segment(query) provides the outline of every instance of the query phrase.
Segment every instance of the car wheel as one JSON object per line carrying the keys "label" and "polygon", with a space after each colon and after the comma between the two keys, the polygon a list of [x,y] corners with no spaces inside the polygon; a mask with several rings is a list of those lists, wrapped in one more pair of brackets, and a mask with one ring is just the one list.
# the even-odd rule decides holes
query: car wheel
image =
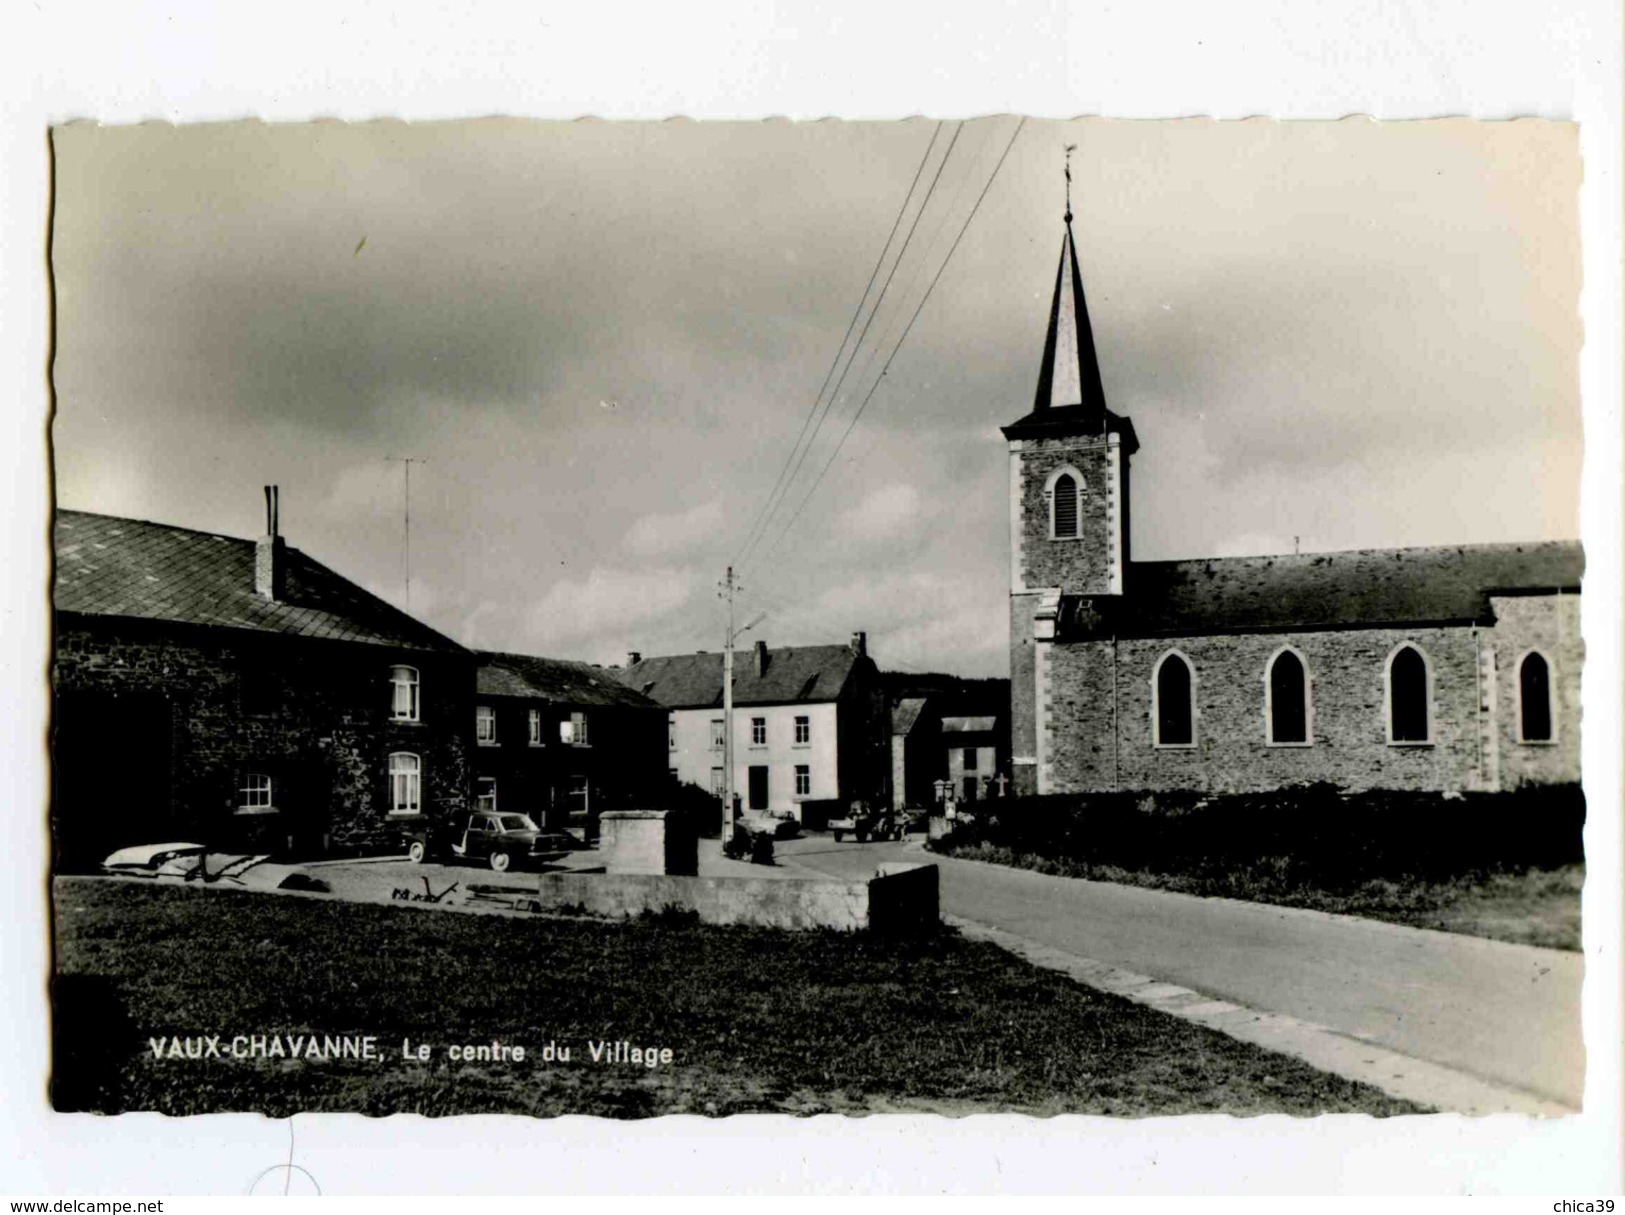
{"label": "car wheel", "polygon": [[844,835],[843,831],[837,830],[833,832],[833,837],[835,842],[842,842]]}
{"label": "car wheel", "polygon": [[410,862],[415,864],[424,862],[426,855],[426,846],[422,840],[413,840],[408,846],[407,857]]}
{"label": "car wheel", "polygon": [[508,853],[501,851],[497,851],[490,854],[489,861],[491,869],[499,873],[507,871],[510,867],[511,859]]}
{"label": "car wheel", "polygon": [[867,842],[868,832],[860,830],[855,833],[855,840],[861,844]]}

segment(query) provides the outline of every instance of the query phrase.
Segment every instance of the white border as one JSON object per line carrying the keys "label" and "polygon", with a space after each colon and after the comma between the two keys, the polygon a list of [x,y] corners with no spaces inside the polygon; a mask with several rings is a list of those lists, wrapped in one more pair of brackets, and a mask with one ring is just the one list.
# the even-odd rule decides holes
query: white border
{"label": "white border", "polygon": [[[620,117],[884,117],[989,113],[1339,117],[1346,114],[1574,117],[1582,122],[1585,346],[1581,356],[1588,457],[1584,477],[1587,572],[1584,766],[1593,807],[1586,844],[1593,858],[1620,856],[1621,722],[1620,12],[1613,0],[1581,0],[1562,6],[1359,0],[1065,6],[1058,1],[944,10],[813,0],[792,5],[475,5],[467,12],[410,0],[239,6],[59,1],[8,11],[4,114],[3,396],[0,651],[5,855],[16,876],[41,871],[46,687],[46,379],[50,345],[45,252],[49,123],[92,115],[120,123],[150,119],[442,117],[494,113]],[[605,1123],[565,1121],[299,1118],[297,1159],[332,1192],[378,1191],[761,1192],[1563,1193],[1621,1192],[1619,872],[1595,864],[1586,892],[1588,1113],[1562,1122],[1485,1121],[1035,1121],[1015,1118]],[[248,1115],[202,1119],[56,1117],[43,1112],[44,990],[48,953],[40,885],[24,876],[5,885],[4,950],[9,1028],[0,1051],[7,1186],[36,1193],[239,1192],[259,1168],[286,1158],[289,1127]]]}

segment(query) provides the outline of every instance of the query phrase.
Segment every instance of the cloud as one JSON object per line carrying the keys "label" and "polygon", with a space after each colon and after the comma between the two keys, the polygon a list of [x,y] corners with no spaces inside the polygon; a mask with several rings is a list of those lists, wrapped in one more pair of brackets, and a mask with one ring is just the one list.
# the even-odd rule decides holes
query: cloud
{"label": "cloud", "polygon": [[913,532],[924,517],[921,495],[911,484],[895,484],[873,491],[840,517],[840,530],[859,540],[879,541],[898,539]]}
{"label": "cloud", "polygon": [[633,554],[648,556],[670,556],[690,551],[716,536],[723,520],[723,508],[720,500],[714,500],[683,512],[667,514],[649,514],[637,519],[627,531],[624,541],[625,548]]}
{"label": "cloud", "polygon": [[627,569],[612,567],[595,567],[581,580],[565,580],[555,583],[531,611],[532,633],[546,644],[569,643],[607,635],[619,630],[651,622],[686,605],[698,580],[691,569]]}

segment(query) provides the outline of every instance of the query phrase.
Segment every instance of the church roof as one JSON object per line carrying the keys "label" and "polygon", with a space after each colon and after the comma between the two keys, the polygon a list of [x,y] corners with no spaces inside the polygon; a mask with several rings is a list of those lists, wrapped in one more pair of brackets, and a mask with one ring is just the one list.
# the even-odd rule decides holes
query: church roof
{"label": "church roof", "polygon": [[256,593],[256,541],[145,521],[64,509],[56,512],[54,532],[56,565],[53,599],[55,610],[94,616],[124,617],[459,653],[464,648],[293,547],[286,548],[286,593],[275,601]]}
{"label": "church roof", "polygon": [[1065,216],[1065,225],[1036,393],[1032,413],[1003,431],[1008,439],[1037,433],[1041,421],[1050,434],[1105,434],[1110,419],[1120,434],[1127,421],[1110,414],[1107,410],[1095,345],[1078,264],[1069,208]]}
{"label": "church roof", "polygon": [[[736,706],[793,703],[817,703],[837,700],[860,657],[852,646],[823,645],[769,649],[765,669],[758,675],[753,649],[734,652],[734,702]],[[722,705],[722,652],[702,652],[693,654],[646,658],[620,671],[621,683],[669,708],[715,707]]]}
{"label": "church roof", "polygon": [[621,706],[657,709],[655,702],[621,683],[616,670],[597,667],[581,662],[510,653],[481,651],[478,655],[477,690],[481,696],[511,696],[574,706]]}
{"label": "church roof", "polygon": [[919,722],[927,703],[927,698],[920,697],[900,699],[891,709],[891,732],[893,736],[903,736],[909,734]]}
{"label": "church roof", "polygon": [[1063,640],[1102,636],[1172,636],[1296,629],[1494,623],[1490,596],[1578,592],[1585,563],[1579,542],[1546,542],[1371,550],[1162,562],[1135,562],[1126,573],[1126,594],[1120,598],[1064,596],[1056,635]]}

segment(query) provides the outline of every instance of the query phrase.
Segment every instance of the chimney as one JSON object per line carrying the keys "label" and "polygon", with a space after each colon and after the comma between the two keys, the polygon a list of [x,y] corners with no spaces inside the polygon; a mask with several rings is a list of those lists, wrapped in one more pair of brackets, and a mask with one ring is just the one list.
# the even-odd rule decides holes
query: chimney
{"label": "chimney", "polygon": [[862,631],[857,631],[852,634],[851,641],[851,648],[855,654],[861,657],[866,656],[866,632]]}
{"label": "chimney", "polygon": [[638,665],[641,661],[642,657],[641,652],[637,651],[628,651],[626,663],[628,668]]}
{"label": "chimney", "polygon": [[255,559],[255,590],[261,596],[278,602],[285,599],[287,562],[285,544],[279,533],[279,491],[277,486],[265,486],[264,490],[266,505],[266,534],[257,540]]}
{"label": "chimney", "polygon": [[754,666],[756,679],[760,679],[764,677],[768,664],[768,648],[765,640],[757,640],[754,647]]}

